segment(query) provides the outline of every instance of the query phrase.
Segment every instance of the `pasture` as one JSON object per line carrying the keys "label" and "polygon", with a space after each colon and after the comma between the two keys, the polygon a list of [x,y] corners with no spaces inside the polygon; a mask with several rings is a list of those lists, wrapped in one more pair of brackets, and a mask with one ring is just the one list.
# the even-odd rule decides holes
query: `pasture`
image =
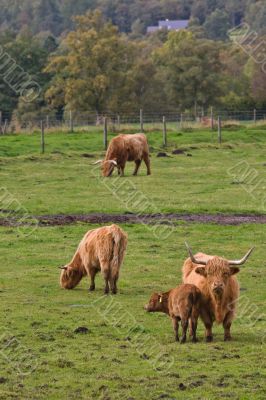
{"label": "pasture", "polygon": [[[105,400],[214,399],[229,398],[237,400],[266,399],[266,361],[265,270],[265,224],[220,225],[212,223],[191,223],[180,221],[173,223],[171,233],[165,237],[156,237],[151,227],[140,223],[129,223],[120,225],[128,233],[129,241],[127,253],[118,283],[118,296],[103,296],[104,281],[100,275],[96,277],[96,292],[88,293],[89,282],[85,278],[73,292],[60,289],[58,267],[70,260],[80,240],[86,231],[100,225],[80,223],[58,226],[37,226],[27,237],[15,226],[0,226],[1,244],[0,306],[1,320],[0,345],[0,399],[94,399]],[[133,163],[127,163],[125,178],[101,179],[100,171],[90,164],[103,156],[101,131],[72,133],[49,132],[46,136],[46,154],[39,155],[39,134],[27,135],[13,135],[0,137],[0,187],[10,193],[27,211],[30,216],[102,213],[111,214],[140,213],[139,202],[123,200],[133,198],[133,193],[148,201],[144,212],[199,214],[265,214],[265,161],[266,139],[265,130],[259,127],[224,130],[222,146],[217,145],[216,133],[205,130],[169,132],[167,149],[161,147],[162,138],[160,132],[147,132],[151,153],[152,175],[147,177],[145,167],[141,165],[139,177],[132,177]],[[182,263],[187,256],[184,244],[185,239],[191,244],[193,250],[216,254],[230,258],[240,258],[253,244],[257,247],[238,275],[241,287],[238,317],[232,325],[233,342],[223,342],[222,326],[214,326],[214,343],[205,343],[203,326],[200,321],[198,331],[199,343],[175,344],[170,320],[166,315],[145,313],[143,307],[154,290],[167,290],[180,282]],[[0,206],[2,222],[7,222],[11,212],[1,200]],[[123,181],[132,183],[117,193],[114,189]],[[22,215],[22,207],[13,213],[18,220]],[[157,152],[166,152],[169,157],[157,157]],[[89,329],[85,334],[75,330],[81,327]],[[182,154],[171,154],[174,149],[184,150]]]}

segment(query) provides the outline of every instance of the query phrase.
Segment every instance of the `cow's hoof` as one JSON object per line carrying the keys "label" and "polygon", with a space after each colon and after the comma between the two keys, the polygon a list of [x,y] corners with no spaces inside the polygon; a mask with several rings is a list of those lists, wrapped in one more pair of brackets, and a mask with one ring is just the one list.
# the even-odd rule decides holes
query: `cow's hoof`
{"label": "cow's hoof", "polygon": [[231,341],[232,339],[232,337],[230,336],[225,336],[224,339],[224,341]]}
{"label": "cow's hoof", "polygon": [[112,294],[116,295],[117,294],[117,290],[115,289],[116,290],[112,290]]}
{"label": "cow's hoof", "polygon": [[181,344],[187,343],[186,342],[186,338],[183,338],[182,336],[180,343]]}
{"label": "cow's hoof", "polygon": [[176,337],[175,340],[177,342],[179,342],[179,337]]}
{"label": "cow's hoof", "polygon": [[89,291],[95,291],[95,286],[90,286]]}
{"label": "cow's hoof", "polygon": [[209,343],[209,342],[213,342],[213,336],[207,336],[206,338],[206,342]]}
{"label": "cow's hoof", "polygon": [[196,338],[192,338],[192,343],[197,343],[198,341],[198,339]]}

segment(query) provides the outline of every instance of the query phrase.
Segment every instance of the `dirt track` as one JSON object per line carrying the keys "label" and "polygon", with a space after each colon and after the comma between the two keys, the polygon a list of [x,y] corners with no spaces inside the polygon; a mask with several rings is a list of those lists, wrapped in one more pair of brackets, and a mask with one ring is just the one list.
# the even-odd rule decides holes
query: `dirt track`
{"label": "dirt track", "polygon": [[[178,221],[183,221],[193,223],[213,223],[223,225],[237,225],[251,223],[266,224],[266,215],[255,215],[233,214],[162,214],[144,215],[140,216],[135,214],[125,213],[127,214],[111,214],[93,213],[95,214],[75,215],[77,214],[69,215],[54,215],[32,216],[32,220],[38,221],[39,226],[55,226],[75,224],[75,223],[80,222],[95,224],[102,223],[133,223],[156,224],[156,223],[167,224]],[[14,226],[22,224],[18,216],[5,218],[4,216],[0,218],[0,226]]]}

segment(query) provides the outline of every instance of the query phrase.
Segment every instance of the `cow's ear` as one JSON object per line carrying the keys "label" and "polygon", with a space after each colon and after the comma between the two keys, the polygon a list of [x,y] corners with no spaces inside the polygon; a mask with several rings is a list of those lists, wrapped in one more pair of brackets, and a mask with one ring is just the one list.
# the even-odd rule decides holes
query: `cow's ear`
{"label": "cow's ear", "polygon": [[205,277],[207,276],[206,269],[205,267],[197,267],[195,270],[196,273],[201,275]]}
{"label": "cow's ear", "polygon": [[239,272],[241,270],[237,267],[232,267],[231,265],[230,270],[230,275],[233,275]]}

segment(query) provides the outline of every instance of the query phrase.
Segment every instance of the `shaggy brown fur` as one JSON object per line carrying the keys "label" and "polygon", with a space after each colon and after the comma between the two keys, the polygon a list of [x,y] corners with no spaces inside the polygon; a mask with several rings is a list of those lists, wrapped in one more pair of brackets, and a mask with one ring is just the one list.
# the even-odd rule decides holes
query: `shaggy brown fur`
{"label": "shaggy brown fur", "polygon": [[186,343],[186,336],[189,319],[190,321],[190,332],[193,342],[197,342],[196,334],[198,315],[199,317],[200,302],[201,294],[198,288],[194,285],[187,284],[183,284],[165,293],[153,293],[148,304],[144,307],[147,312],[164,312],[171,317],[176,341],[179,341],[178,329],[179,327],[179,321],[181,321],[182,333],[181,343]]}
{"label": "shaggy brown fur", "polygon": [[206,341],[213,341],[212,328],[213,322],[223,323],[224,331],[224,340],[231,340],[230,328],[235,315],[236,303],[239,296],[239,285],[237,279],[234,275],[239,272],[239,268],[235,266],[229,266],[228,260],[215,256],[210,256],[203,253],[199,253],[194,256],[198,261],[201,259],[208,262],[206,266],[193,263],[189,257],[185,262],[183,268],[183,282],[193,284],[197,286],[201,292],[202,296],[202,303],[200,311],[200,315],[206,329]]}
{"label": "shaggy brown fur", "polygon": [[77,286],[77,285],[84,276],[90,276],[91,280],[90,291],[95,290],[95,276],[97,272],[101,271],[105,280],[105,294],[109,293],[109,288],[114,295],[117,291],[117,282],[119,275],[119,271],[122,264],[127,245],[127,235],[118,225],[112,225],[92,230],[87,232],[80,243],[76,252],[71,262],[65,266],[60,275],[60,281],[61,287],[68,289],[72,289]]}
{"label": "shaggy brown fur", "polygon": [[143,159],[145,163],[147,168],[147,175],[151,174],[150,166],[149,151],[146,135],[142,134],[120,134],[111,140],[110,144],[109,144],[105,158],[102,164],[102,173],[104,177],[111,176],[115,166],[114,164],[109,162],[111,159],[117,163],[118,173],[119,175],[124,176],[124,172],[125,166],[127,161],[135,161],[135,169],[133,175],[137,175],[140,166]]}

